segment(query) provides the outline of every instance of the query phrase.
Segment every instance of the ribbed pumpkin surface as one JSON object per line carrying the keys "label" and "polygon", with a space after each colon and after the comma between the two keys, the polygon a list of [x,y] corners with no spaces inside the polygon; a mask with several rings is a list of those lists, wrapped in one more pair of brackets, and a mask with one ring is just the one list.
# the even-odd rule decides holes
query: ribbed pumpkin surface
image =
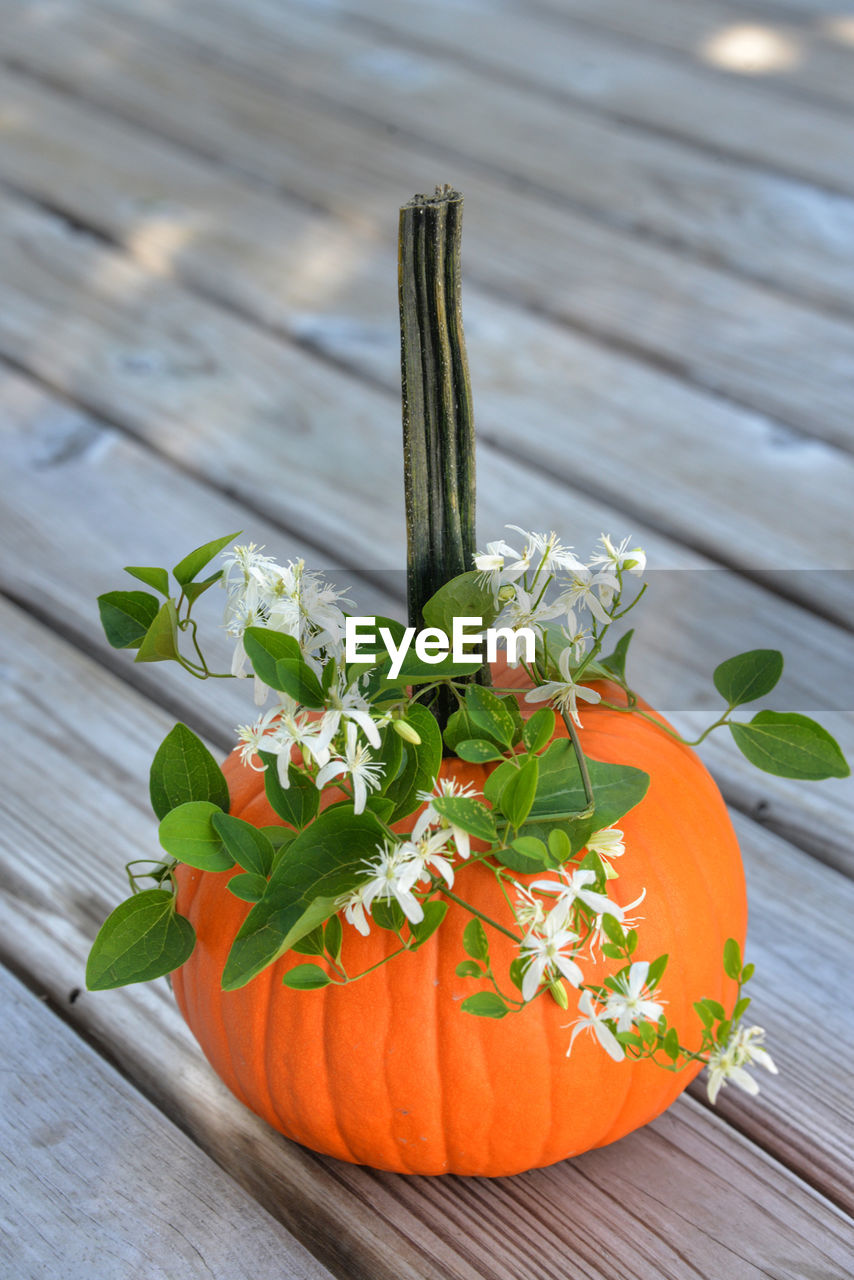
{"label": "ribbed pumpkin surface", "polygon": [[[613,1062],[587,1033],[565,1057],[576,996],[566,1013],[546,994],[522,1012],[494,1021],[461,1013],[460,1001],[483,987],[475,980],[455,977],[468,913],[452,904],[442,928],[420,951],[396,959],[359,983],[312,992],[294,992],[281,985],[283,972],[306,958],[286,957],[239,991],[222,992],[219,982],[233,938],[249,909],[225,887],[233,872],[207,873],[180,867],[178,909],[190,918],[199,936],[195,953],[173,977],[175,995],[184,1016],[215,1070],[241,1101],[290,1138],[340,1159],[404,1173],[502,1176],[549,1164],[611,1142],[660,1115],[697,1073],[695,1068],[672,1074],[649,1063]],[[668,1018],[688,1044],[700,1043],[692,1002],[706,995],[731,1006],[736,986],[722,974],[723,943],[730,935],[744,942],[747,909],[741,856],[720,792],[696,755],[638,717],[585,705],[581,738],[585,752],[596,760],[636,765],[652,775],[645,800],[621,821],[627,847],[609,892],[618,903],[629,904],[644,890],[637,958],[652,960],[665,951],[671,957],[660,988]],[[233,754],[224,766],[236,815],[263,826],[278,822],[263,793],[263,775],[244,768]],[[492,918],[514,925],[492,874],[476,866],[459,870],[456,890]],[[375,928],[366,939],[345,925],[344,960],[351,974],[369,966],[394,947],[394,937]],[[489,767],[448,759],[441,772],[481,789]],[[508,939],[489,930],[494,972],[504,982],[514,948]],[[581,960],[588,981],[612,969]]]}

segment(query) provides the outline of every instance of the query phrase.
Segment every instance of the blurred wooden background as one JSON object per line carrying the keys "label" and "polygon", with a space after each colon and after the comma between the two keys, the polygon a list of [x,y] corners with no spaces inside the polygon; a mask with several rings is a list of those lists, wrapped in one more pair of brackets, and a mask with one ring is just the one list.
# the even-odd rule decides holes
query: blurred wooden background
{"label": "blurred wooden background", "polygon": [[9,1175],[0,1191],[0,1259],[10,1280],[65,1271],[74,1276],[363,1277],[367,1280],[588,1277],[847,1277],[854,1252],[850,1010],[854,787],[850,781],[800,785],[751,773],[724,739],[704,752],[725,793],[743,844],[751,895],[750,957],[758,963],[755,1008],[782,1071],[754,1101],[727,1090],[713,1113],[698,1085],[657,1123],[610,1149],[506,1182],[405,1179],[341,1165],[285,1143],[225,1094],[182,1025],[166,986],[91,996],[80,990],[88,944],[123,888],[123,864],[156,844],[144,781],[155,746],[178,715],[225,752],[249,706],[244,687],[210,690],[105,648],[93,598],[118,585],[124,563],[169,563],[198,543],[237,528],[278,555],[336,568],[366,609],[401,610],[403,550],[396,261],[397,206],[445,181],[465,193],[464,310],[479,432],[479,509],[482,540],[501,536],[505,521],[557,530],[584,553],[601,531],[634,535],[649,551],[652,585],[632,666],[635,683],[685,728],[715,703],[710,669],[741,648],[779,646],[788,662],[777,705],[818,716],[854,751],[854,427],[854,4],[845,0],[0,0],[0,403],[4,752],[0,938],[9,1058],[0,1141]]}

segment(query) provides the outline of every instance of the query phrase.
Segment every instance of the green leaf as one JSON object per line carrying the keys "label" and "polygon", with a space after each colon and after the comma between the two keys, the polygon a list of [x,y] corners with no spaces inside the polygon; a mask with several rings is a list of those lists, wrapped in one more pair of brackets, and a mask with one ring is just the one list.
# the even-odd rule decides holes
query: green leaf
{"label": "green leaf", "polygon": [[423,904],[424,918],[416,924],[410,923],[410,932],[414,941],[409,948],[412,952],[422,946],[440,927],[448,910],[448,903],[436,900],[431,900]]}
{"label": "green leaf", "polygon": [[208,563],[234,539],[239,536],[239,532],[209,542],[191,552],[174,567],[173,574],[182,587],[186,587]]}
{"label": "green leaf", "polygon": [[179,721],[167,735],[156,752],[150,770],[150,795],[152,807],[157,817],[162,820],[171,809],[189,801],[208,801],[226,812],[230,806],[229,790],[225,777],[211,754],[197,736],[185,725]]}
{"label": "green leaf", "polygon": [[484,794],[495,810],[500,808],[503,791],[509,780],[515,776],[518,770],[516,762],[508,760],[497,766],[490,774],[484,782]]}
{"label": "green leaf", "polygon": [[479,618],[484,628],[490,626],[497,616],[499,607],[492,589],[475,570],[459,575],[443,585],[423,606],[422,611],[426,626],[439,627],[451,637],[454,618],[459,617]]}
{"label": "green leaf", "polygon": [[177,614],[174,602],[170,599],[164,602],[150,626],[138,649],[135,659],[138,663],[172,660],[179,659]]}
{"label": "green leaf", "polygon": [[489,947],[487,935],[481,922],[477,917],[472,917],[465,927],[463,934],[463,947],[467,955],[477,961],[487,961],[489,954]]}
{"label": "green leaf", "polygon": [[501,809],[514,829],[518,829],[525,821],[531,811],[538,785],[540,758],[533,756],[512,776],[502,790],[501,799]]}
{"label": "green leaf", "polygon": [[559,737],[539,757],[539,778],[535,798],[525,823],[525,834],[534,834],[548,839],[548,829],[559,821],[571,841],[573,853],[579,851],[593,832],[613,825],[626,813],[642,800],[649,786],[649,775],[635,767],[601,762],[588,758],[587,764],[594,795],[595,808],[592,816],[581,819],[575,816],[588,805],[576,755],[570,740]]}
{"label": "green leaf", "polygon": [[796,713],[780,713],[772,711],[761,711],[748,723],[730,723],[729,727],[737,745],[744,756],[759,768],[774,775],[804,780],[819,780],[832,777],[843,778],[849,776],[850,769],[835,739],[820,725],[810,718]]}
{"label": "green leaf", "polygon": [[523,729],[523,742],[531,754],[539,752],[545,747],[554,735],[556,719],[554,711],[549,707],[544,707],[536,711],[525,723]]}
{"label": "green leaf", "polygon": [[246,871],[266,880],[272,871],[274,852],[272,844],[260,830],[247,821],[219,811],[212,816],[212,825],[231,857]]}
{"label": "green leaf", "polygon": [[620,638],[611,654],[606,657],[599,659],[599,665],[608,673],[615,676],[621,681],[625,681],[625,672],[628,649],[634,633],[632,628]]}
{"label": "green leaf", "polygon": [[248,873],[239,873],[231,878],[228,882],[228,889],[236,897],[246,902],[253,903],[259,902],[267,888],[267,881],[264,876]]}
{"label": "green leaf", "polygon": [[327,953],[335,963],[340,959],[343,937],[343,931],[340,918],[336,913],[328,919],[324,932],[324,946]]}
{"label": "green leaf", "polygon": [[282,980],[284,985],[292,989],[305,991],[320,989],[331,984],[331,979],[327,973],[317,965],[311,964],[299,964],[285,973]]}
{"label": "green leaf", "polygon": [[516,852],[538,864],[538,868],[552,866],[552,861],[549,850],[544,842],[536,837],[524,836],[515,838],[512,842],[512,847]]}
{"label": "green leaf", "polygon": [[741,1020],[752,1002],[751,996],[743,996],[736,1004],[733,1013],[732,1021],[735,1025]]}
{"label": "green leaf", "polygon": [[114,648],[138,648],[160,610],[160,603],[156,597],[146,592],[134,591],[115,591],[98,596],[98,603],[101,622],[108,642]]}
{"label": "green leaf", "polygon": [[324,928],[320,924],[292,944],[291,950],[299,954],[320,956],[324,954]]}
{"label": "green leaf", "polygon": [[483,972],[482,966],[477,962],[473,960],[465,960],[456,965],[455,974],[460,977],[469,977],[480,978]]}
{"label": "green leaf", "polygon": [[466,706],[470,719],[477,728],[487,734],[506,747],[512,746],[516,726],[513,716],[497,695],[480,685],[472,684],[466,690]]}
{"label": "green leaf", "polygon": [[449,656],[436,663],[428,663],[419,658],[412,647],[404,657],[399,673],[393,679],[405,685],[416,685],[442,679],[474,674],[480,669],[482,663],[475,659],[464,662],[456,662]]}
{"label": "green leaf", "polygon": [[249,627],[245,632],[243,638],[245,650],[255,672],[264,684],[272,688],[286,693],[303,706],[314,709],[322,709],[325,703],[324,691],[315,673],[302,656],[299,644],[295,637],[262,627]]}
{"label": "green leaf", "polygon": [[373,921],[379,928],[392,932],[400,932],[406,922],[406,917],[399,903],[394,899],[380,899],[373,902],[371,913]]}
{"label": "green leaf", "polygon": [[756,649],[733,657],[720,664],[713,672],[713,681],[716,689],[731,708],[760,698],[768,694],[778,684],[783,668],[783,658],[781,653],[775,650]]}
{"label": "green leaf", "polygon": [[215,872],[230,869],[234,864],[234,858],[226,850],[212,820],[218,815],[226,816],[218,806],[208,801],[189,801],[168,811],[160,823],[158,834],[162,847],[176,859],[198,869]]}
{"label": "green leaf", "polygon": [[755,964],[751,963],[745,965],[741,975],[741,981],[742,985],[746,984],[752,978],[755,971]]}
{"label": "green leaf", "polygon": [[611,915],[605,913],[602,917],[602,927],[603,931],[611,943],[621,948],[625,946],[626,939],[625,932],[619,922]]}
{"label": "green leaf", "polygon": [[[646,984],[649,989],[653,990],[661,979],[669,961],[669,954],[663,954],[650,964]],[[609,917],[603,917],[603,924],[604,920]]]}
{"label": "green leaf", "polygon": [[463,1011],[478,1016],[499,1019],[504,1017],[509,1011],[505,1002],[497,993],[489,992],[481,992],[466,998],[460,1006]]}
{"label": "green leaf", "polygon": [[478,738],[478,733],[465,708],[461,707],[450,716],[446,725],[443,736],[445,744],[450,752],[455,753],[459,744],[464,741]]}
{"label": "green leaf", "polygon": [[483,739],[467,739],[459,742],[456,747],[456,754],[460,759],[473,763],[483,763],[504,758],[498,747]]}
{"label": "green leaf", "polygon": [[398,822],[419,806],[418,794],[423,791],[432,791],[442,761],[442,736],[434,716],[427,708],[415,703],[407,709],[407,721],[415,728],[421,739],[420,745],[405,743],[405,756],[403,766],[398,775],[387,788],[385,794],[395,802],[395,809],[390,821]]}
{"label": "green leaf", "polygon": [[260,752],[259,757],[266,767],[264,775],[265,793],[271,806],[280,818],[294,828],[300,830],[309,824],[318,813],[320,794],[315,784],[292,764],[288,766],[289,788],[283,788],[278,775],[278,757],[271,753]]}
{"label": "green leaf", "polygon": [[665,1035],[663,1047],[666,1054],[674,1062],[678,1059],[680,1050],[678,1030],[672,1026]]}
{"label": "green leaf", "polygon": [[187,583],[184,587],[184,593],[191,605],[205,592],[212,586],[224,577],[224,570],[218,570],[200,582]]}
{"label": "green leaf", "polygon": [[485,805],[472,797],[458,796],[443,796],[434,798],[431,803],[436,812],[452,824],[478,839],[491,843],[497,839],[497,834],[492,813]]}
{"label": "green leaf", "polygon": [[170,596],[169,581],[169,576],[166,568],[143,566],[125,566],[124,571],[140,581],[151,587],[167,598]]}
{"label": "green leaf", "polygon": [[295,839],[273,873],[263,900],[253,908],[237,935],[226,963],[222,981],[223,988],[229,990],[241,987],[307,933],[337,911],[337,901],[366,880],[365,861],[374,857],[384,838],[384,828],[369,811],[356,815],[348,804],[327,809]]}
{"label": "green leaf", "polygon": [[739,980],[741,974],[742,964],[740,948],[736,939],[732,938],[728,938],[725,943],[723,956],[725,973],[731,978]]}
{"label": "green leaf", "polygon": [[381,734],[381,742],[379,750],[374,753],[377,759],[383,762],[384,768],[380,783],[380,794],[384,795],[399,773],[403,765],[404,753],[404,742],[394,728],[394,721],[385,727]]}
{"label": "green leaf", "polygon": [[151,889],[139,893],[119,905],[104,922],[96,938],[89,956],[86,971],[86,983],[89,990],[106,990],[136,982],[148,981],[166,974],[181,966],[191,956],[195,943],[195,933],[189,921],[176,912],[174,895],[162,889]]}
{"label": "green leaf", "polygon": [[554,827],[548,832],[548,848],[554,862],[559,865],[567,861],[572,853],[572,846],[568,835],[562,828]]}

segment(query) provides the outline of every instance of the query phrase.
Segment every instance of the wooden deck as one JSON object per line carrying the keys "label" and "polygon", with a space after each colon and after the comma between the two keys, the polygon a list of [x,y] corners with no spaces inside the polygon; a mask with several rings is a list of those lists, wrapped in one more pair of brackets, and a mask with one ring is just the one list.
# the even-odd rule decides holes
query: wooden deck
{"label": "wooden deck", "polygon": [[396,273],[396,208],[412,194],[449,181],[466,194],[464,310],[480,434],[479,505],[482,538],[499,536],[506,520],[557,530],[584,549],[604,530],[637,535],[654,565],[635,682],[685,727],[712,699],[710,668],[736,650],[773,644],[789,659],[779,704],[820,717],[854,754],[854,4],[842,0],[0,0],[0,365],[2,697],[5,715],[0,946],[4,1044],[0,1272],[8,1280],[42,1277],[407,1280],[844,1279],[854,1271],[854,1020],[850,1017],[854,783],[797,784],[749,772],[725,739],[704,753],[732,807],[752,894],[749,955],[758,965],[754,1008],[781,1070],[754,1100],[728,1089],[713,1112],[697,1085],[657,1122],[611,1148],[510,1180],[408,1179],[339,1164],[286,1142],[240,1106],[210,1072],[162,983],[93,996],[81,989],[93,932],[122,892],[124,864],[157,842],[145,795],[148,763],[177,715],[224,752],[247,709],[242,689],[199,686],[105,648],[93,597],[116,586],[122,564],[151,562],[231,529],[320,566],[366,565],[370,581],[346,574],[368,610],[400,611],[403,547]]}

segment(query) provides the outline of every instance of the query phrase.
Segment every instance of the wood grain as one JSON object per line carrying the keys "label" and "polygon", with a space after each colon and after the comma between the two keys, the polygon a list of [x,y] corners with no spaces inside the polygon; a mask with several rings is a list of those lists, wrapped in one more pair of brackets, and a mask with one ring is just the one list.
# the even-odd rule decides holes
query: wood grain
{"label": "wood grain", "polygon": [[5,970],[0,970],[0,994],[4,1017],[4,1068],[0,1075],[0,1155],[5,1169],[0,1198],[0,1269],[15,1280],[62,1274],[76,1280],[95,1275],[100,1280],[124,1280],[130,1275],[177,1280],[251,1275],[258,1280],[329,1280],[330,1273],[148,1101]]}
{"label": "wood grain", "polygon": [[[578,31],[598,35],[610,32],[628,39],[635,50],[638,42],[653,50],[656,46],[683,56],[688,67],[716,70],[722,87],[732,86],[738,101],[744,86],[759,93],[770,91],[765,104],[778,103],[791,91],[790,110],[800,94],[807,94],[812,101],[849,109],[854,102],[854,57],[848,22],[854,14],[854,5],[794,0],[739,0],[735,4],[722,0],[645,0],[642,7],[629,0],[538,0],[538,12],[560,19],[567,33]],[[748,37],[744,45],[738,42],[742,32]]]}
{"label": "wood grain", "polygon": [[[738,28],[740,15],[729,12],[716,35],[700,48],[692,66],[656,51],[646,43],[625,43],[579,24],[559,23],[529,6],[493,0],[470,6],[447,0],[425,5],[412,0],[339,0],[336,9],[349,15],[355,31],[395,42],[478,71],[500,83],[520,85],[542,97],[581,104],[630,127],[633,141],[643,138],[639,125],[718,155],[733,157],[763,170],[774,170],[835,191],[854,192],[851,165],[854,148],[846,113],[776,90],[774,76],[720,76],[711,60],[717,47],[726,56],[725,33]],[[643,38],[646,6],[633,5],[635,32]],[[854,71],[854,57],[848,56],[840,82],[850,84]],[[788,56],[784,33],[778,33],[779,59]],[[790,35],[792,57],[796,62],[800,44]],[[314,12],[314,0],[291,0]]]}
{"label": "wood grain", "polygon": [[[335,503],[334,475],[315,519],[295,536],[288,504],[289,491],[271,480],[259,436],[249,412],[242,419],[241,452],[254,477],[252,514],[128,438],[16,376],[0,378],[0,398],[6,407],[6,429],[0,439],[8,496],[0,511],[2,588],[113,668],[229,748],[234,727],[252,715],[247,686],[224,681],[201,685],[168,665],[140,666],[103,644],[95,612],[95,595],[120,585],[122,564],[156,561],[168,565],[172,556],[222,532],[242,528],[246,538],[268,546],[280,557],[303,556],[318,568],[347,562],[354,539],[339,539],[322,517]],[[819,717],[854,755],[854,713],[849,694],[854,685],[850,635],[734,575],[713,569],[699,557],[635,524],[653,563],[666,567],[652,573],[652,604],[643,613],[629,669],[638,687],[688,732],[698,731],[719,712],[709,678],[712,667],[735,651],[776,646],[793,659],[793,675],[786,674],[779,703]],[[703,751],[729,799],[827,862],[854,872],[850,836],[854,794],[852,779],[808,785],[766,775],[746,766],[727,736],[712,736]],[[558,525],[570,501],[576,545],[590,547],[603,528],[624,528],[619,512],[533,474],[522,479],[518,466],[482,444],[479,454],[480,517],[485,537],[500,531],[509,511],[532,524]],[[375,572],[370,583],[344,572],[332,574],[339,586],[353,584],[353,594],[365,611],[403,616],[405,547],[402,522],[387,520],[374,504],[372,533],[397,567]],[[229,659],[225,638],[218,633],[219,592],[205,596],[203,615],[213,640],[211,651],[221,668]],[[374,450],[378,476],[388,466],[387,486],[399,485],[394,459],[399,447],[396,425]],[[279,527],[255,514],[268,504]],[[188,429],[203,432],[199,416],[187,415]]]}
{"label": "wood grain", "polygon": [[[661,363],[684,378],[813,435],[852,448],[849,391],[854,363],[854,328],[775,292],[694,260],[699,251],[745,274],[778,243],[766,279],[786,279],[790,262],[798,257],[797,234],[778,241],[775,228],[787,202],[776,188],[767,219],[756,228],[757,193],[711,199],[719,181],[701,182],[693,151],[685,149],[690,171],[668,177],[665,163],[642,168],[643,147],[631,146],[625,160],[600,137],[573,157],[565,111],[540,103],[536,110],[550,112],[549,145],[527,143],[545,136],[546,123],[515,107],[520,91],[498,93],[495,103],[472,85],[448,86],[468,103],[464,116],[426,110],[421,100],[450,74],[444,64],[407,54],[402,85],[384,84],[384,108],[399,118],[392,128],[360,107],[376,93],[376,44],[280,7],[263,9],[265,21],[253,27],[246,7],[237,20],[209,5],[157,11],[160,21],[184,26],[176,33],[143,22],[130,40],[129,27],[140,20],[137,4],[112,23],[65,0],[37,1],[24,12],[14,6],[0,33],[4,56],[110,111],[118,112],[256,180],[334,209],[358,204],[363,217],[383,217],[431,173],[451,179],[469,197],[469,211],[480,202],[494,239],[470,224],[467,262],[476,279],[597,336]],[[659,207],[721,242],[716,248],[685,242],[692,254],[678,253],[614,227],[643,223]],[[566,187],[586,173],[609,189],[576,213]],[[506,239],[494,238],[495,221],[506,217],[515,230],[526,225],[530,235],[508,259]],[[486,132],[501,156],[485,168],[480,138]],[[509,155],[525,157],[518,172],[498,162]],[[698,217],[694,204],[700,190],[709,192]],[[664,239],[681,243],[685,233],[675,230]]]}
{"label": "wood grain", "polygon": [[[814,1190],[691,1098],[683,1100],[659,1121],[618,1145],[522,1178],[495,1181],[401,1178],[334,1163],[284,1142],[227,1097],[201,1061],[162,983],[148,989],[79,996],[67,1014],[108,1050],[143,1089],[334,1271],[358,1277],[485,1277],[514,1280],[564,1276],[570,1261],[580,1275],[623,1274],[629,1277],[684,1276],[686,1269],[737,1278],[804,1272],[811,1266],[841,1276],[853,1242],[851,1221]],[[154,825],[139,806],[147,755],[166,725],[163,714],[85,657],[43,634],[33,622],[5,606],[2,618],[16,655],[5,670],[4,694],[14,745],[4,766],[2,940],[3,955],[21,959],[57,1001],[79,983],[88,939],[121,887],[121,861],[151,848]],[[787,1065],[797,1059],[812,1083],[809,1094],[795,1099],[786,1073],[771,1081],[762,1114],[764,1148],[786,1154],[798,1140],[811,1148],[810,1174],[845,1196],[850,1188],[850,1154],[840,1142],[840,1118],[850,1111],[844,1048],[827,1057],[825,1035],[846,1046],[852,1034],[834,991],[854,886],[750,825],[743,834],[754,896],[750,951],[764,974],[756,1010]],[[796,936],[786,938],[787,963],[779,967],[779,920],[762,905],[775,895],[765,865],[792,902],[808,884],[817,915],[805,909]],[[51,779],[51,808],[33,806],[31,788],[35,776]],[[783,1019],[766,994],[779,969],[786,989]],[[589,1221],[608,1222],[607,1239],[589,1230]],[[822,969],[815,987],[811,981],[820,951]],[[46,734],[45,706],[56,708]],[[814,932],[820,902],[821,937]]]}
{"label": "wood grain", "polygon": [[[0,152],[0,170],[44,200],[57,190],[69,214],[122,241],[137,264],[129,263],[49,214],[0,197],[0,256],[6,284],[7,315],[0,323],[0,349],[56,386],[175,453],[183,449],[169,423],[201,415],[206,387],[232,385],[228,396],[204,408],[204,418],[235,412],[226,428],[209,439],[217,454],[199,465],[222,468],[246,495],[234,416],[267,416],[269,448],[280,452],[282,438],[267,401],[280,398],[282,419],[297,412],[301,438],[335,430],[316,408],[318,382],[365,410],[364,422],[382,417],[391,442],[400,378],[392,241],[244,190],[225,175],[21,85]],[[780,567],[782,589],[847,622],[854,604],[854,587],[846,576],[789,572],[793,569],[847,567],[851,557],[837,533],[854,499],[854,461],[818,443],[791,435],[761,418],[735,410],[466,285],[465,313],[481,438],[627,511],[629,518],[659,528],[732,565]],[[174,291],[170,276],[386,385],[392,398],[386,402],[301,353],[283,352],[232,317]],[[352,456],[371,427],[358,419],[358,435],[339,458],[354,500],[342,511],[359,537],[358,502],[375,505],[366,459]],[[310,480],[294,518],[316,510],[316,485]],[[390,447],[376,442],[370,465],[396,460]],[[697,504],[697,475],[704,476],[704,502]],[[241,375],[230,353],[245,352]],[[477,223],[465,243],[479,244]],[[322,449],[324,466],[340,461]],[[311,295],[320,272],[327,280]],[[103,353],[93,365],[89,349]]]}

